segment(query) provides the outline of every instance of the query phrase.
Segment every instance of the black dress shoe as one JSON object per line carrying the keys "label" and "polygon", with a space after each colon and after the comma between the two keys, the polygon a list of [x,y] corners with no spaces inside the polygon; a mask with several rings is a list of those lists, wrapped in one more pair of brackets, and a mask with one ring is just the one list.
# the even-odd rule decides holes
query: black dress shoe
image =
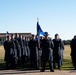
{"label": "black dress shoe", "polygon": [[41,70],[40,72],[45,72],[45,70]]}
{"label": "black dress shoe", "polygon": [[54,70],[50,70],[50,72],[54,72]]}
{"label": "black dress shoe", "polygon": [[76,67],[74,67],[74,70],[76,70]]}
{"label": "black dress shoe", "polygon": [[58,69],[61,70],[60,66]]}

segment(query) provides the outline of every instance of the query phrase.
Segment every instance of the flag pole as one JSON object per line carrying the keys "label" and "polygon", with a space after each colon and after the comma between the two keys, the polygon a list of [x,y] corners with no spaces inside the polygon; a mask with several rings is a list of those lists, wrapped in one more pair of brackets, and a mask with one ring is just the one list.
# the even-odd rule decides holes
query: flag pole
{"label": "flag pole", "polygon": [[[38,63],[39,67],[40,69],[41,67],[41,58],[40,53],[41,55],[40,51],[41,53],[40,48],[40,39],[38,39],[38,58],[39,62],[38,60],[39,65]],[[39,22],[39,18],[37,18],[37,22]],[[39,37],[40,37],[40,36],[39,35]]]}
{"label": "flag pole", "polygon": [[39,18],[37,16],[37,22],[39,22]]}
{"label": "flag pole", "polygon": [[[38,47],[40,50],[40,40],[38,40]],[[39,18],[37,16],[37,22],[39,22]]]}

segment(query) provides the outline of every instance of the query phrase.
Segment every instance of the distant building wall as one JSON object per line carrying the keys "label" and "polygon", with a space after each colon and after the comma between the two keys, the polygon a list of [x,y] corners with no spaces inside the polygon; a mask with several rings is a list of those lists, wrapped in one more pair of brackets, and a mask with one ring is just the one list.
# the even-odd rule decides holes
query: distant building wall
{"label": "distant building wall", "polygon": [[[4,45],[3,44],[6,39],[6,33],[0,33],[0,45]],[[17,33],[20,34],[23,36],[28,37],[26,38],[31,38],[32,36],[32,34],[30,33]],[[16,34],[14,33],[8,33],[11,35],[12,34]]]}

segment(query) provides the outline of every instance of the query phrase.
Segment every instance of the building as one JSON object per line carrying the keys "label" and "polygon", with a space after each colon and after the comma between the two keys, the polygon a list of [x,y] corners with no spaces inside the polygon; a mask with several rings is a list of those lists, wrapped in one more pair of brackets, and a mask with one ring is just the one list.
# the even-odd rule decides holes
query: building
{"label": "building", "polygon": [[[0,45],[4,45],[3,44],[6,39],[6,33],[0,33]],[[17,33],[20,34],[23,36],[28,37],[26,38],[31,38],[32,36],[32,34],[30,33]],[[14,33],[8,33],[11,35],[12,34],[16,34]]]}

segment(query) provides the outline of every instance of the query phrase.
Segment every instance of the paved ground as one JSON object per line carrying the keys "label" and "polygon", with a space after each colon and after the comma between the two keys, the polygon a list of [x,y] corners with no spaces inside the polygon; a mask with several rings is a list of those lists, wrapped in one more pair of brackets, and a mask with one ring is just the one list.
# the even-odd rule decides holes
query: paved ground
{"label": "paved ground", "polygon": [[53,73],[48,70],[45,71],[47,72],[41,72],[38,70],[34,70],[30,71],[32,70],[27,71],[23,71],[13,70],[7,70],[9,71],[5,70],[3,71],[2,69],[0,72],[0,75],[76,75],[76,70],[64,71],[55,70],[55,72]]}

